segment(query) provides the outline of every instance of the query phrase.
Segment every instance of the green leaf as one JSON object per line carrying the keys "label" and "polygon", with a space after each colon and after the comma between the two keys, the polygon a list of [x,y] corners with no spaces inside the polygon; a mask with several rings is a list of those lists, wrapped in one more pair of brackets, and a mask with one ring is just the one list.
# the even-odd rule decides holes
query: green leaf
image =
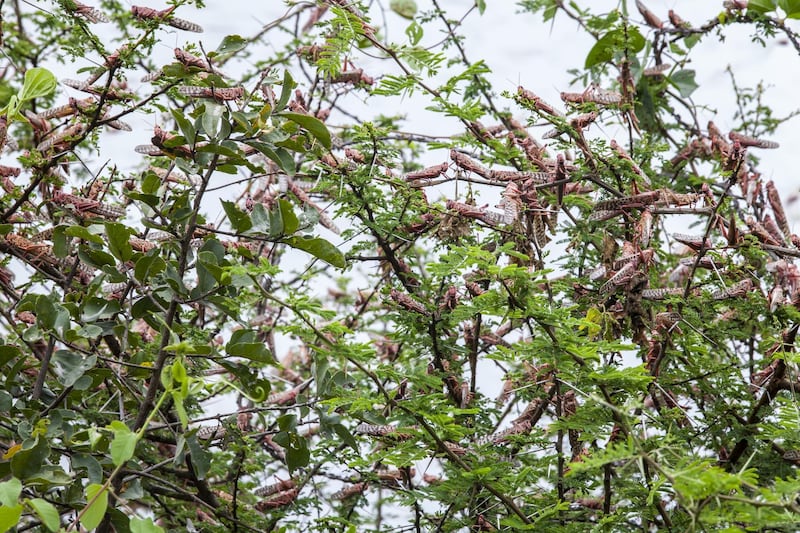
{"label": "green leaf", "polygon": [[26,119],[19,114],[20,103],[19,98],[15,95],[11,95],[8,102],[0,111],[5,114],[9,122],[13,119],[17,119],[21,118]]}
{"label": "green leaf", "polygon": [[290,235],[296,232],[299,227],[299,218],[295,215],[293,207],[291,203],[284,199],[278,201],[283,228],[283,234]]}
{"label": "green leaf", "polygon": [[86,469],[89,481],[93,483],[98,483],[102,482],[103,469],[98,460],[88,453],[75,453],[71,455],[71,463],[73,469]]}
{"label": "green leaf", "polygon": [[227,108],[225,106],[211,102],[207,102],[205,105],[205,111],[201,117],[201,123],[204,131],[211,139],[217,139],[221,129],[223,115]]}
{"label": "green leaf", "polygon": [[0,345],[0,367],[4,366],[13,360],[22,355],[22,351],[18,347],[10,345]]}
{"label": "green leaf", "polygon": [[288,102],[291,97],[292,92],[296,85],[289,71],[290,70],[285,70],[282,85],[281,95],[279,99],[275,104],[275,111],[282,111],[286,106]]}
{"label": "green leaf", "polygon": [[0,503],[4,506],[11,507],[17,504],[22,490],[22,482],[18,479],[13,477],[7,481],[0,483]]}
{"label": "green leaf", "polygon": [[[159,206],[160,202],[160,198],[156,194],[152,193],[145,194],[133,191],[126,193],[126,194],[129,199],[141,202],[146,205],[154,208]],[[159,178],[155,178],[159,181],[154,184],[157,190],[161,183]],[[148,226],[148,222],[146,218],[143,222],[145,226]],[[151,224],[149,227],[154,227]]]}
{"label": "green leaf", "polygon": [[[108,319],[120,312],[121,308],[118,301],[93,297],[86,299],[81,310],[81,319],[85,322],[91,322]],[[84,327],[90,327],[90,324]]]}
{"label": "green leaf", "polygon": [[684,43],[688,50],[689,49],[693,48],[696,44],[700,42],[702,38],[702,34],[693,34],[684,38]]}
{"label": "green leaf", "polygon": [[108,504],[108,492],[103,485],[97,484],[91,484],[86,487],[85,491],[87,503],[86,507],[81,511],[80,516],[81,525],[88,530],[92,530],[98,526],[104,517]]}
{"label": "green leaf", "polygon": [[292,247],[305,251],[318,258],[338,268],[345,268],[347,265],[344,254],[338,248],[328,241],[319,237],[297,236],[293,236],[282,239],[282,241]]}
{"label": "green leaf", "polygon": [[131,533],[164,533],[164,529],[154,523],[152,518],[131,518],[130,523],[130,529]]}
{"label": "green leaf", "polygon": [[255,342],[253,343],[244,343],[230,344],[226,346],[226,352],[232,356],[242,357],[253,361],[265,363],[273,361],[273,359],[266,345],[262,342]]}
{"label": "green leaf", "polygon": [[149,195],[155,195],[162,184],[162,179],[152,171],[149,171],[143,174],[141,185],[141,190],[144,194]]}
{"label": "green leaf", "polygon": [[145,491],[140,478],[135,478],[127,482],[126,486],[120,496],[123,499],[140,499],[145,497]]}
{"label": "green leaf", "polygon": [[50,295],[42,295],[37,300],[36,310],[37,318],[44,329],[54,330],[63,335],[65,331],[69,329],[70,323],[70,316],[68,310],[60,304],[53,304],[49,299]]}
{"label": "green leaf", "polygon": [[193,299],[200,299],[213,290],[216,285],[216,278],[211,272],[206,263],[198,261],[195,268],[197,275],[197,283],[190,293]]}
{"label": "green leaf", "polygon": [[28,440],[23,443],[22,449],[16,452],[11,459],[11,471],[15,477],[24,480],[37,476],[41,473],[42,465],[49,455],[50,451],[50,447],[46,440],[42,437],[38,437],[33,441]]}
{"label": "green leaf", "polygon": [[[112,527],[112,531],[119,533],[131,533],[130,525],[131,521],[130,517],[120,510],[115,508],[113,506],[107,510],[106,516],[108,516]],[[126,490],[121,496],[124,499],[127,492]]]}
{"label": "green leaf", "polygon": [[190,451],[193,465],[198,478],[201,480],[205,479],[207,473],[210,467],[211,459],[211,454],[206,449],[202,447],[198,441],[196,434],[192,434],[186,437],[186,442]]}
{"label": "green leaf", "polygon": [[72,386],[87,371],[95,367],[97,356],[93,355],[85,357],[80,354],[66,350],[58,350],[53,354],[52,363],[58,379],[61,384],[66,387]]}
{"label": "green leaf", "polygon": [[18,525],[23,509],[23,504],[18,504],[14,506],[6,506],[0,507],[0,532],[4,532]]}
{"label": "green leaf", "polygon": [[268,211],[269,229],[268,238],[275,239],[285,235],[284,224],[282,216],[282,210],[278,205],[276,207]]}
{"label": "green leaf", "polygon": [[332,427],[337,436],[346,444],[351,447],[354,451],[358,452],[359,448],[357,442],[351,433],[343,424],[339,423],[334,423]]}
{"label": "green leaf", "polygon": [[699,86],[695,80],[695,70],[685,69],[684,70],[680,70],[674,73],[670,76],[669,80],[678,90],[682,97],[689,97]]}
{"label": "green leaf", "polygon": [[190,354],[203,354],[207,355],[211,352],[212,348],[207,345],[199,344],[186,341],[179,341],[179,342],[168,345],[164,347],[165,351],[174,353],[179,355]]}
{"label": "green leaf", "polygon": [[645,369],[643,365],[639,365],[634,367],[622,368],[605,367],[601,370],[590,373],[589,377],[594,381],[621,388],[633,390],[645,390],[652,383],[653,378]]}
{"label": "green leaf", "polygon": [[76,237],[85,241],[92,243],[99,244],[103,244],[104,241],[100,235],[90,232],[89,229],[81,226],[70,226],[65,229],[66,236],[72,237]]}
{"label": "green leaf", "polygon": [[286,150],[273,145],[258,141],[247,141],[244,143],[256,149],[269,159],[277,164],[287,175],[292,176],[296,173],[295,162],[290,153]]}
{"label": "green leaf", "polygon": [[747,5],[748,9],[748,13],[753,12],[760,15],[770,12],[775,10],[777,6],[775,0],[749,0]]}
{"label": "green leaf", "polygon": [[252,232],[255,233],[270,234],[270,225],[269,214],[262,203],[257,203],[254,207],[251,216],[253,227]]}
{"label": "green leaf", "polygon": [[237,378],[231,385],[240,387],[239,390],[254,402],[262,402],[267,398],[271,390],[271,382],[267,379],[261,378],[257,369],[251,369],[249,365],[229,360],[224,360],[219,363]]}
{"label": "green leaf", "polygon": [[182,362],[181,358],[177,358],[172,365],[172,377],[174,381],[181,384],[180,392],[185,398],[188,394],[188,384],[189,380],[187,372],[185,367]]}
{"label": "green leaf", "polygon": [[197,271],[199,279],[201,274],[212,279],[203,281],[198,280],[197,289],[207,292],[211,290],[216,282],[220,282],[223,280],[224,272],[223,268],[219,264],[219,260],[215,254],[208,250],[203,250],[198,253]]}
{"label": "green leaf", "polygon": [[424,34],[423,28],[415,20],[406,28],[405,32],[409,39],[411,45],[415,46],[419,43],[422,38]]}
{"label": "green leaf", "polygon": [[[203,250],[198,255],[197,269],[198,277],[198,283],[193,292],[198,292],[197,297],[207,297],[218,282],[222,285],[229,284],[230,280],[230,276],[223,267],[219,266],[217,257],[211,251]],[[203,276],[202,281],[199,276]]]}
{"label": "green leaf", "polygon": [[174,387],[174,380],[172,376],[172,365],[165,365],[162,369],[160,373],[160,380],[163,387],[166,391],[171,391]]}
{"label": "green leaf", "polygon": [[616,51],[619,35],[618,29],[606,34],[599,39],[590,50],[586,58],[584,67],[588,69],[594,66],[610,61]]}
{"label": "green leaf", "polygon": [[237,233],[243,233],[252,228],[253,224],[249,215],[245,212],[239,209],[235,203],[230,201],[221,200],[222,205],[232,227]]}
{"label": "green leaf", "polygon": [[126,424],[120,421],[116,420],[110,423],[107,427],[114,433],[114,438],[110,446],[110,452],[114,465],[118,466],[126,462],[132,458],[138,441],[137,434],[131,431]]}
{"label": "green leaf", "polygon": [[22,102],[49,95],[53,93],[57,85],[57,79],[49,70],[39,67],[28,69],[25,74],[23,86],[18,95],[20,101]]}
{"label": "green leaf", "polygon": [[640,51],[644,48],[646,44],[646,40],[644,37],[636,27],[630,27],[629,25],[628,30],[629,44],[629,48],[631,52],[636,53]]}
{"label": "green leaf", "polygon": [[400,16],[407,19],[413,19],[417,11],[417,3],[413,0],[390,0],[389,6],[391,10]]}
{"label": "green leaf", "polygon": [[205,252],[211,254],[207,259],[203,259],[204,262],[208,264],[218,265],[224,261],[226,250],[222,243],[217,238],[210,238],[204,242],[200,249],[200,253]]}
{"label": "green leaf", "polygon": [[324,123],[315,117],[303,114],[288,112],[282,112],[281,116],[296,123],[311,133],[326,149],[330,149],[332,145],[331,137],[330,133]]}
{"label": "green leaf", "polygon": [[53,254],[58,258],[65,258],[69,253],[68,241],[65,232],[65,226],[59,225],[54,228],[52,237],[53,245]]}
{"label": "green leaf", "polygon": [[118,223],[106,222],[105,228],[108,239],[108,246],[110,253],[122,262],[128,261],[133,256],[133,251],[129,241],[133,231],[129,228],[122,224]]}
{"label": "green leaf", "polygon": [[291,445],[291,441],[292,435],[288,433],[296,429],[298,420],[296,415],[292,414],[286,414],[281,416],[277,419],[278,427],[284,434],[280,437],[284,440],[283,444],[287,446]]}
{"label": "green leaf", "polygon": [[249,41],[238,35],[235,34],[224,37],[222,41],[214,53],[217,55],[225,55],[234,53],[244,49],[247,45]]}
{"label": "green leaf", "polygon": [[183,428],[186,429],[188,426],[188,414],[187,414],[184,402],[186,395],[181,393],[181,391],[177,389],[173,389],[171,392],[172,400],[173,398],[174,407],[178,415],[179,420]]}
{"label": "green leaf", "polygon": [[149,279],[154,276],[163,272],[166,268],[166,263],[162,258],[156,255],[146,255],[137,260],[134,270],[134,277],[140,282],[149,284]]}
{"label": "green leaf", "polygon": [[176,122],[181,130],[183,139],[174,138],[166,142],[165,146],[170,146],[172,145],[177,146],[185,144],[187,142],[193,144],[196,137],[196,131],[192,123],[186,117],[182,110],[172,109],[171,113]]}
{"label": "green leaf", "polygon": [[[634,26],[628,26],[627,31],[622,28],[617,28],[610,31],[605,34],[597,41],[588,54],[585,63],[585,68],[588,69],[597,65],[611,61],[614,57],[615,53],[623,51],[627,43],[629,52],[635,53],[644,48],[646,41],[639,31]],[[626,44],[626,34],[628,39]]]}
{"label": "green leaf", "polygon": [[[298,136],[291,137],[287,136],[286,138],[275,142],[274,143],[276,147],[283,148],[291,152],[295,152],[303,154],[307,152],[305,144],[306,141],[304,137]],[[263,135],[262,138],[267,136]],[[273,135],[269,135],[270,137]]]}
{"label": "green leaf", "polygon": [[30,499],[27,503],[33,508],[33,509],[43,524],[51,531],[58,531],[60,524],[60,517],[57,509],[49,502],[40,498]]}
{"label": "green leaf", "polygon": [[5,390],[0,390],[0,412],[8,412],[11,410],[13,398],[9,392]]}
{"label": "green leaf", "polygon": [[247,329],[240,329],[232,332],[230,341],[226,344],[225,349],[228,355],[242,357],[259,362],[272,363],[274,360],[265,343],[261,341],[259,335],[255,330]]}
{"label": "green leaf", "polygon": [[800,18],[800,0],[779,0],[778,4],[781,9],[787,14],[787,18],[794,19]]}
{"label": "green leaf", "polygon": [[36,299],[35,312],[39,326],[43,329],[48,330],[53,330],[60,326],[63,327],[65,319],[67,327],[69,323],[69,314],[61,305],[52,303],[50,295],[39,295]]}
{"label": "green leaf", "polygon": [[93,324],[89,324],[78,329],[76,333],[80,338],[87,339],[95,339],[103,334],[103,328]]}
{"label": "green leaf", "polygon": [[274,441],[285,448],[286,454],[286,461],[289,471],[291,472],[309,465],[310,453],[306,440],[294,431],[282,431],[274,436]]}

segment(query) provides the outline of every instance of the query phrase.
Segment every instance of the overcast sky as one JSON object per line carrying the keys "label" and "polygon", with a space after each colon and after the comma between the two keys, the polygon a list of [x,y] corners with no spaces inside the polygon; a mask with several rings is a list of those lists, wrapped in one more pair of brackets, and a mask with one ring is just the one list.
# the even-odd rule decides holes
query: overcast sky
{"label": "overcast sky", "polygon": [[[565,90],[579,91],[584,87],[569,87],[568,68],[580,68],[593,42],[573,21],[560,14],[554,24],[542,22],[541,15],[522,14],[514,1],[490,1],[483,17],[474,11],[465,19],[461,31],[466,37],[464,46],[470,60],[484,59],[493,71],[489,76],[497,93],[522,85],[551,102],[559,103],[558,92]],[[692,50],[692,63],[686,67],[695,69],[700,87],[691,97],[698,104],[708,106],[706,116],[701,117],[702,126],[712,118],[724,132],[734,127],[735,100],[726,67],[731,66],[741,87],[753,87],[762,81],[770,86],[764,102],[773,107],[777,116],[783,116],[800,107],[796,85],[800,82],[800,59],[794,49],[779,38],[768,41],[766,47],[751,44],[747,26],[725,28],[725,43],[709,35]],[[180,16],[202,24],[206,32],[200,35],[181,32],[163,32],[159,49],[165,63],[172,61],[172,49],[198,37],[208,51],[214,49],[226,34],[254,35],[267,23],[290,9],[283,2],[273,1],[257,5],[247,0],[211,0],[205,9],[181,8]],[[767,179],[774,179],[786,198],[800,187],[793,150],[800,142],[800,128],[796,120],[780,127],[774,139],[782,143],[782,149],[758,153],[763,159],[760,169]],[[360,106],[361,116],[379,112],[390,114],[405,112],[409,119],[403,129],[431,134],[450,134],[461,131],[461,125],[425,110],[428,101],[420,96],[400,102],[373,98],[368,106]],[[722,1],[644,0],[650,9],[665,20],[669,8],[694,25],[700,25],[723,11]],[[121,164],[130,153],[131,165],[139,160],[130,151],[131,147],[148,141],[154,118],[142,116],[136,121],[134,134],[115,135],[102,145]],[[381,26],[385,16],[389,41],[406,42],[404,30],[408,22],[391,12],[374,8],[375,25]],[[390,64],[354,54],[353,60],[373,77],[384,73]],[[461,18],[473,4],[473,0],[442,0],[452,19]],[[619,3],[607,0],[578,1],[596,12],[615,8]],[[421,44],[430,45],[440,41],[441,35],[426,26],[427,32]],[[446,154],[428,154],[426,164],[444,161]],[[499,104],[515,110],[519,119],[526,116],[511,103],[498,98]],[[800,206],[788,208],[791,219],[800,220]],[[417,0],[420,11],[429,10],[432,4],[425,0]],[[640,17],[631,0],[630,9],[635,20]],[[622,132],[604,131],[605,135],[613,137]],[[797,29],[799,21],[787,21]],[[272,47],[281,47],[278,37]],[[154,7],[166,7],[147,2]]]}

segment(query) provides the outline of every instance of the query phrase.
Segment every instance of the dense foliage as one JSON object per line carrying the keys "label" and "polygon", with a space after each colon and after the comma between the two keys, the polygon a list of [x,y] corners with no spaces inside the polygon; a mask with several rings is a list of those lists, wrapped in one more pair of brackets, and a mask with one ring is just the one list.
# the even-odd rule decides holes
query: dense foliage
{"label": "dense foliage", "polygon": [[[419,10],[413,0],[290,2],[285,15],[253,35],[228,35],[217,45],[192,39],[203,3],[176,0],[164,11],[105,0],[92,7],[70,0],[33,4],[12,0],[2,3],[0,260],[0,366],[0,531],[471,531],[794,530],[800,519],[800,418],[795,340],[800,320],[800,238],[792,234],[776,186],[759,174],[758,150],[778,148],[771,136],[788,117],[775,117],[763,89],[732,86],[739,107],[735,117],[716,117],[690,98],[697,87],[691,56],[735,25],[747,25],[756,47],[780,37],[800,53],[792,19],[800,18],[800,2],[729,0],[710,21],[687,21],[623,0],[613,10],[598,12],[591,1],[523,0],[518,7],[531,24],[577,27],[593,40],[560,103],[546,103],[532,86],[502,94],[486,80],[492,64],[476,54],[460,23],[493,8],[481,0],[461,14],[437,0]],[[378,116],[370,106],[401,109],[409,99],[460,125],[447,138],[406,131],[403,116]],[[109,164],[100,147],[146,121],[154,129],[130,163]],[[177,32],[187,40],[169,61],[156,63],[154,53]],[[386,22],[386,9],[407,20],[400,41],[388,42]],[[75,58],[89,58],[96,66],[56,80]],[[737,126],[722,133],[710,118]]]}

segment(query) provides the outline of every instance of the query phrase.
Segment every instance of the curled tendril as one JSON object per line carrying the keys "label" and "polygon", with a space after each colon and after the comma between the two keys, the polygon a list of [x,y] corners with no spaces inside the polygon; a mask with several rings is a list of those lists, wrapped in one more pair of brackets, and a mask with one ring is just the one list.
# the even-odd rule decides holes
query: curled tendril
{"label": "curled tendril", "polygon": [[243,388],[223,378],[218,381],[234,389],[253,402],[258,403],[265,401],[269,394],[271,389],[268,383],[264,380],[254,380],[252,386],[246,390]]}

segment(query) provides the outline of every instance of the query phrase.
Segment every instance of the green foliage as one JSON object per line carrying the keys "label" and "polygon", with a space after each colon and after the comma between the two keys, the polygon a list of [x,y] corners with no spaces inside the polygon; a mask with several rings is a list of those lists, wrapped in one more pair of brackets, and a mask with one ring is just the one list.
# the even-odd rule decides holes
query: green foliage
{"label": "green foliage", "polygon": [[90,530],[96,528],[104,518],[108,505],[108,492],[105,487],[98,484],[91,484],[86,487],[85,491],[87,503],[79,515],[80,522],[82,526]]}
{"label": "green foliage", "polygon": [[23,105],[36,99],[45,97],[51,95],[55,89],[57,84],[56,78],[49,70],[39,67],[35,67],[27,70],[25,73],[23,84],[16,95],[11,96],[8,102],[0,109],[0,113],[5,113],[7,121],[19,119],[25,120],[20,111]]}
{"label": "green foliage", "polygon": [[609,62],[613,59],[615,55],[622,52],[634,54],[642,50],[645,46],[645,40],[637,28],[626,24],[621,27],[615,28],[607,32],[599,38],[588,54],[585,61],[584,68],[589,69],[598,65]]}
{"label": "green foliage", "polygon": [[758,15],[764,15],[774,11],[779,8],[785,13],[787,18],[794,19],[800,18],[800,3],[796,0],[755,0],[747,4],[748,11]]}

